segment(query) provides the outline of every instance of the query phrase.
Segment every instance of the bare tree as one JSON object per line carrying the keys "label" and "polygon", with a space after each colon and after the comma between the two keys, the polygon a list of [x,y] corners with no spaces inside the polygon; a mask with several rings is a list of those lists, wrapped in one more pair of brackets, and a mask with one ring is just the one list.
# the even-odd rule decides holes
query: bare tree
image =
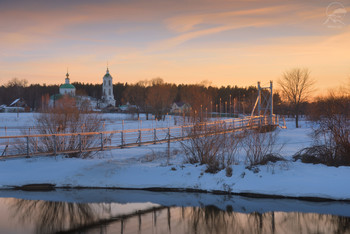
{"label": "bare tree", "polygon": [[209,92],[205,86],[201,85],[189,85],[183,87],[180,96],[183,101],[187,103],[191,106],[193,121],[201,121],[199,122],[205,121],[208,116],[207,116],[211,109],[210,105],[210,101],[213,99],[209,93]]}
{"label": "bare tree", "polygon": [[164,83],[162,79],[161,78],[157,78],[151,81],[152,84],[153,85],[149,87],[147,94],[146,102],[150,107],[151,108],[153,113],[158,120],[162,119],[169,109],[171,104],[173,101],[176,95],[176,87],[170,84]]}
{"label": "bare tree", "polygon": [[[37,139],[33,138],[29,138],[30,150],[44,153],[49,152],[54,152],[56,148],[57,151],[66,152],[71,157],[78,157],[85,158],[91,155],[93,152],[85,150],[100,144],[98,132],[102,131],[103,126],[101,116],[97,113],[90,112],[90,111],[82,105],[79,109],[76,105],[75,99],[68,96],[63,96],[62,99],[58,100],[55,107],[43,109],[41,113],[35,117],[36,123],[35,129],[37,134],[50,135],[55,135],[55,138],[43,137]],[[25,151],[25,144],[22,143],[18,149],[21,153]],[[79,133],[85,133],[96,133],[95,134],[80,136]],[[27,135],[28,134],[25,130],[23,133]],[[71,133],[73,134],[63,135],[66,133]]]}
{"label": "bare tree", "polygon": [[11,97],[11,103],[16,97],[16,99],[22,97],[23,99],[24,95],[25,89],[28,85],[28,80],[24,79],[20,79],[15,77],[16,78],[12,78],[10,81],[9,80],[5,86],[9,91],[8,95]]}
{"label": "bare tree", "polygon": [[127,87],[123,94],[124,98],[132,104],[136,105],[136,109],[138,118],[139,118],[140,111],[142,111],[146,112],[147,120],[148,118],[148,110],[146,105],[146,101],[147,87],[148,81],[146,80],[144,81],[140,81],[135,84],[136,85],[131,85]]}
{"label": "bare tree", "polygon": [[283,77],[277,81],[282,90],[282,94],[288,101],[292,106],[295,118],[296,124],[296,128],[299,128],[299,123],[298,125],[301,104],[307,100],[314,89],[315,82],[310,76],[310,71],[306,68],[300,69],[302,68],[294,68],[283,73]]}
{"label": "bare tree", "polygon": [[24,79],[20,79],[16,77],[13,78],[9,81],[8,82],[6,85],[6,87],[27,87],[28,83],[28,80]]}

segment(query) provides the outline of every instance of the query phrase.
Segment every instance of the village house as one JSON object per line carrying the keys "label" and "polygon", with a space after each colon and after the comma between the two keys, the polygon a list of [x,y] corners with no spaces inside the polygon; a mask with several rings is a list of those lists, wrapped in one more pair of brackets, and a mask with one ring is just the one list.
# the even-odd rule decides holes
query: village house
{"label": "village house", "polygon": [[181,114],[189,112],[191,107],[189,104],[182,102],[174,102],[171,107],[171,108],[170,112],[174,114]]}

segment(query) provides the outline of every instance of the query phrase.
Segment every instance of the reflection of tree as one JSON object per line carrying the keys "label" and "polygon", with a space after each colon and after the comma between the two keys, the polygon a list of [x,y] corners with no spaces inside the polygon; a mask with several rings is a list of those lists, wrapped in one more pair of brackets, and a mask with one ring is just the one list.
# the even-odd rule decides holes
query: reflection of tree
{"label": "reflection of tree", "polygon": [[86,225],[99,219],[103,215],[99,212],[110,214],[110,205],[104,204],[71,203],[65,202],[60,202],[16,199],[13,199],[9,208],[13,218],[18,218],[18,221],[23,224],[34,223],[36,233],[51,233],[65,230],[75,228]]}
{"label": "reflection of tree", "polygon": [[208,206],[206,207],[200,207],[182,208],[181,213],[181,218],[187,225],[187,233],[350,233],[350,218],[332,215],[311,213],[287,212],[273,212],[261,213],[255,212],[247,214],[235,212],[229,209],[225,211],[221,210],[214,206]]}
{"label": "reflection of tree", "polygon": [[[350,217],[345,217],[327,214],[308,213],[294,212],[285,213],[283,212],[277,212],[277,218],[274,217],[274,220],[276,229],[276,233],[284,233],[288,232],[297,233],[349,233],[350,229]],[[272,233],[274,232],[267,229],[266,233]],[[270,222],[267,219],[266,222]],[[269,213],[265,213],[265,215]]]}
{"label": "reflection of tree", "polygon": [[[276,233],[350,233],[350,218],[332,215],[311,213],[287,212],[271,212],[261,213],[255,212],[247,214],[233,211],[232,206],[227,206],[225,211],[214,206],[198,207],[160,207],[147,209],[126,215],[112,216],[111,206],[108,204],[86,204],[61,202],[39,201],[16,199],[12,199],[9,207],[11,216],[17,220],[22,225],[33,225],[36,233],[53,233],[57,232],[80,233],[90,232],[91,233],[101,232],[102,233],[115,232],[115,227],[120,227],[120,231],[124,232],[127,228],[133,232],[146,233],[156,233],[172,233],[176,232],[193,233]],[[168,212],[160,212],[164,209]]]}
{"label": "reflection of tree", "polygon": [[215,206],[207,206],[205,207],[198,207],[186,208],[187,212],[182,212],[182,217],[187,219],[189,229],[188,233],[240,233],[235,231],[239,230],[235,224],[239,224],[235,221],[235,212],[228,212],[221,210]]}
{"label": "reflection of tree", "polygon": [[350,218],[348,217],[337,216],[333,216],[331,217],[331,221],[335,226],[335,233],[350,233]]}

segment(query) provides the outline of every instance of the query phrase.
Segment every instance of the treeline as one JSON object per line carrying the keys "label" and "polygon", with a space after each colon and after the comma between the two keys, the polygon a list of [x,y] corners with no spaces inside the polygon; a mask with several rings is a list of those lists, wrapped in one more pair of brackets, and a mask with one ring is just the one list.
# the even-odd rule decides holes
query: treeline
{"label": "treeline", "polygon": [[[127,103],[138,107],[136,111],[141,112],[149,112],[154,114],[160,119],[164,113],[168,112],[170,107],[173,102],[182,102],[187,103],[191,106],[191,110],[198,112],[211,112],[232,113],[235,111],[244,114],[249,114],[254,106],[258,94],[257,87],[252,86],[246,87],[230,86],[214,87],[216,86],[197,84],[182,84],[178,85],[164,82],[162,78],[140,81],[135,84],[121,83],[114,84],[113,91],[116,102],[116,106],[123,105]],[[0,104],[10,105],[16,98],[23,98],[31,109],[35,111],[41,107],[42,97],[47,94],[51,95],[59,93],[59,85],[33,84],[28,85],[28,81],[15,78],[4,85],[0,86]],[[76,95],[86,95],[100,100],[102,94],[102,84],[95,84],[77,82],[72,83],[76,88]],[[280,112],[287,112],[283,106],[279,93],[274,93],[274,101],[275,111]]]}
{"label": "treeline", "polygon": [[[41,107],[42,97],[46,95],[51,95],[59,93],[59,85],[33,84],[28,85],[28,81],[24,79],[12,78],[7,84],[0,86],[0,104],[10,105],[15,99],[19,98],[23,98],[28,106],[33,110],[37,110]],[[102,84],[93,84],[87,83],[75,82],[71,83],[76,87],[76,95],[90,96],[97,99],[100,99],[102,95]],[[114,85],[114,94],[117,101],[117,105],[120,105],[123,92],[128,85],[128,84],[118,83]]]}

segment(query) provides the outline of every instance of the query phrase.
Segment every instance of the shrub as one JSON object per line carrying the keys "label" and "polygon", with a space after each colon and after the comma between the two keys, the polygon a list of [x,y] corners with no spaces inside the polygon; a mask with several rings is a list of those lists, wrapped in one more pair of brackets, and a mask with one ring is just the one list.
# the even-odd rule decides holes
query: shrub
{"label": "shrub", "polygon": [[233,174],[233,170],[231,166],[227,166],[226,169],[226,175],[227,177],[231,177]]}
{"label": "shrub", "polygon": [[[31,151],[41,152],[45,153],[54,151],[54,147],[56,147],[57,151],[66,152],[71,157],[80,157],[85,158],[91,155],[93,151],[84,151],[84,150],[92,147],[96,147],[100,145],[100,138],[98,134],[102,129],[103,123],[99,114],[90,112],[86,108],[80,109],[75,104],[75,100],[65,95],[62,100],[57,101],[54,108],[50,108],[43,110],[36,118],[36,124],[35,129],[37,134],[56,135],[55,139],[51,137],[30,138],[30,143]],[[85,132],[95,132],[97,134],[86,135],[80,135],[75,133],[82,133]],[[74,133],[64,136],[59,134]]]}
{"label": "shrub", "polygon": [[269,163],[270,162],[275,163],[279,161],[284,161],[286,160],[279,155],[275,154],[267,154],[267,156],[266,154],[264,158],[263,156],[263,158],[260,162],[259,164],[261,165],[265,165]]}
{"label": "shrub", "polygon": [[314,146],[310,148],[307,148],[298,153],[301,156],[303,161],[314,160],[319,160],[321,163],[332,166],[350,165],[350,97],[346,95],[336,95],[331,93],[325,98],[319,98],[315,104],[312,112],[310,116],[317,124],[313,131],[314,142]]}
{"label": "shrub", "polygon": [[241,137],[239,134],[229,133],[225,132],[224,124],[221,122],[216,122],[218,123],[208,125],[201,123],[194,124],[191,128],[187,133],[190,139],[186,142],[181,144],[186,156],[185,162],[193,164],[198,163],[207,165],[206,172],[215,173],[233,164],[235,160],[235,156]]}
{"label": "shrub", "polygon": [[278,146],[277,141],[277,136],[279,132],[278,130],[267,132],[260,129],[256,129],[254,130],[249,130],[245,131],[245,136],[242,141],[244,149],[246,153],[246,160],[249,167],[257,165],[263,165],[270,161],[275,162],[283,159],[277,155],[284,145]]}
{"label": "shrub", "polygon": [[304,163],[320,164],[324,164],[329,166],[333,166],[350,165],[345,163],[341,158],[337,157],[337,151],[325,145],[321,145],[317,146],[314,146],[305,148],[296,153],[293,157],[294,160],[300,160]]}

